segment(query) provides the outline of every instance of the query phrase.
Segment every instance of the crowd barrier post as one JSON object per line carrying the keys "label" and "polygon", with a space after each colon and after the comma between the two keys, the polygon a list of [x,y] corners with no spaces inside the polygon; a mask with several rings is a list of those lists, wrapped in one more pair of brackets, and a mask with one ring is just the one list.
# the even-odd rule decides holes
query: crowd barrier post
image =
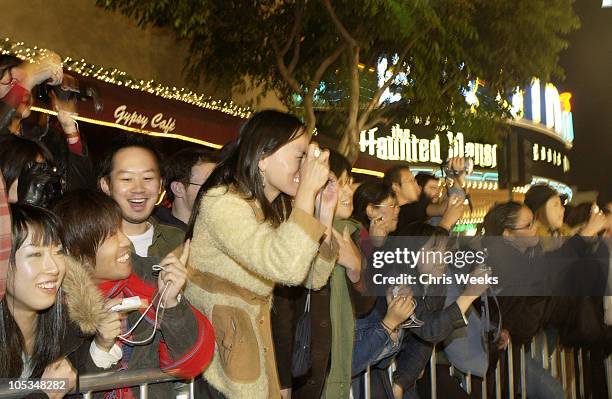
{"label": "crowd barrier post", "polygon": [[522,399],[526,399],[527,398],[526,381],[526,364],[525,345],[521,345],[520,348],[520,370],[521,392],[521,397]]}
{"label": "crowd barrier post", "polygon": [[506,348],[508,357],[507,361],[508,369],[507,373],[508,375],[508,390],[510,398],[514,398],[514,366],[513,357],[512,344],[511,340],[509,340]]}
{"label": "crowd barrier post", "polygon": [[585,395],[584,373],[583,349],[579,347],[578,354],[578,358],[579,380],[579,387],[580,399],[584,399]]}
{"label": "crowd barrier post", "polygon": [[466,392],[469,394],[467,395],[471,395],[472,391],[472,375],[470,371],[469,370],[465,378],[466,384]]}
{"label": "crowd barrier post", "polygon": [[498,360],[495,370],[495,380],[496,384],[495,385],[496,393],[496,397],[497,399],[501,399],[502,397],[501,382],[501,362]]}
{"label": "crowd barrier post", "polygon": [[431,381],[431,399],[437,399],[437,376],[436,372],[437,372],[436,366],[437,360],[435,344],[434,346],[431,358],[430,357]]}
{"label": "crowd barrier post", "polygon": [[365,396],[364,394],[365,399],[370,399],[371,397],[370,377],[370,366],[368,366],[364,377],[364,386]]}
{"label": "crowd barrier post", "polygon": [[482,394],[482,398],[487,398],[488,393],[487,386],[487,375],[485,371],[485,374],[483,378],[481,394]]}
{"label": "crowd barrier post", "polygon": [[561,372],[562,386],[564,391],[567,391],[567,373],[566,360],[565,351],[562,347],[559,351],[560,355],[561,368]]}
{"label": "crowd barrier post", "polygon": [[[540,334],[542,335],[542,364],[546,370],[550,370],[553,377],[556,377],[557,372],[555,351],[553,350],[552,361],[548,354],[548,338],[543,330]],[[551,360],[551,362],[548,361]]]}

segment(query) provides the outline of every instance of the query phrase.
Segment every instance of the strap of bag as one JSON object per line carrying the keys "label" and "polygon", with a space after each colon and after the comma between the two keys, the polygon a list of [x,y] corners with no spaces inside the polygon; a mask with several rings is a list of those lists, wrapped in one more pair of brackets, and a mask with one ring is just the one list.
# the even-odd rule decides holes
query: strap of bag
{"label": "strap of bag", "polygon": [[[316,256],[312,261],[310,265],[308,277],[307,287],[308,291],[304,310],[304,314],[310,311],[310,304],[311,294],[313,275],[314,264],[316,259]],[[316,209],[315,216],[318,220],[320,216],[320,212],[322,201],[322,195],[323,197],[322,190],[318,202],[318,206]],[[321,189],[324,190],[325,186]]]}

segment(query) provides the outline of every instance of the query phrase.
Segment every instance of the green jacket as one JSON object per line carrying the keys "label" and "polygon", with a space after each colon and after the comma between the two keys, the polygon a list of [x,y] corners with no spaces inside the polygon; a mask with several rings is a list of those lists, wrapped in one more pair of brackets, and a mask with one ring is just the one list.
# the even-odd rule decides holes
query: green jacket
{"label": "green jacket", "polygon": [[178,247],[183,244],[185,233],[181,230],[175,227],[159,223],[155,218],[150,217],[148,221],[153,227],[154,229],[152,244],[149,248],[148,253],[148,257],[157,257],[161,259],[163,258]]}

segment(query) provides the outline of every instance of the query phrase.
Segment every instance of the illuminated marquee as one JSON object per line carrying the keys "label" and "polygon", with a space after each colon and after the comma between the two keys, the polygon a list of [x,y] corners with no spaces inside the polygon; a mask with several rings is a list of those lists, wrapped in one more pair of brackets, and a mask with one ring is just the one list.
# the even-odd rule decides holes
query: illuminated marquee
{"label": "illuminated marquee", "polygon": [[[361,152],[382,160],[397,161],[404,161],[412,163],[432,163],[439,164],[443,163],[442,152],[443,143],[440,134],[435,134],[431,139],[418,137],[407,128],[402,128],[397,124],[391,128],[391,135],[376,135],[378,128],[374,128],[367,131],[361,131],[359,144]],[[474,165],[483,168],[497,168],[497,144],[466,142],[463,133],[459,132],[455,133],[448,131],[445,135],[445,143],[448,149],[448,157],[469,157],[474,159]],[[544,162],[563,169],[563,173],[569,171],[570,165],[568,157],[559,151],[535,142],[532,148],[532,158],[534,162]]]}
{"label": "illuminated marquee", "polygon": [[[437,133],[432,139],[420,138],[413,134],[410,129],[403,129],[398,124],[392,127],[391,136],[384,136],[374,137],[379,128],[374,128],[360,133],[360,151],[384,160],[404,161],[414,163],[435,163],[440,165],[443,161],[441,155],[441,139]],[[445,134],[448,147],[448,157],[473,157],[475,165],[485,168],[493,168],[497,167],[496,149],[497,145],[469,142],[465,142],[463,134],[459,132],[455,133],[449,131]]]}
{"label": "illuminated marquee", "polygon": [[567,92],[559,93],[557,88],[553,84],[549,83],[542,85],[538,79],[533,79],[531,86],[524,90],[517,90],[513,96],[511,102],[512,105],[511,112],[515,119],[525,119],[530,121],[535,124],[542,124],[548,129],[554,132],[565,141],[571,143],[574,138],[572,113],[571,110],[571,94]]}
{"label": "illuminated marquee", "polygon": [[540,162],[546,162],[551,164],[555,166],[562,167],[564,172],[568,172],[570,169],[570,165],[569,158],[565,155],[558,151],[545,146],[535,143],[533,145],[533,161]]}

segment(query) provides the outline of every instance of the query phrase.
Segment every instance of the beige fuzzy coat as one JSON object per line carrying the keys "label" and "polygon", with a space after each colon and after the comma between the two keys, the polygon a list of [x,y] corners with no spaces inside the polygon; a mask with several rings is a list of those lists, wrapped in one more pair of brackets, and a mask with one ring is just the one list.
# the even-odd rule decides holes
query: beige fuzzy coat
{"label": "beige fuzzy coat", "polygon": [[211,190],[203,197],[191,244],[190,267],[190,276],[185,293],[190,302],[206,315],[215,327],[216,345],[214,359],[203,375],[209,383],[229,398],[267,399],[281,397],[270,327],[270,312],[272,293],[275,284],[296,285],[304,284],[312,263],[313,267],[312,285],[315,290],[325,285],[334,266],[337,254],[330,245],[320,244],[326,228],[312,216],[295,208],[288,219],[276,228],[263,221],[262,214],[255,202],[246,200],[237,193],[221,186]]}

